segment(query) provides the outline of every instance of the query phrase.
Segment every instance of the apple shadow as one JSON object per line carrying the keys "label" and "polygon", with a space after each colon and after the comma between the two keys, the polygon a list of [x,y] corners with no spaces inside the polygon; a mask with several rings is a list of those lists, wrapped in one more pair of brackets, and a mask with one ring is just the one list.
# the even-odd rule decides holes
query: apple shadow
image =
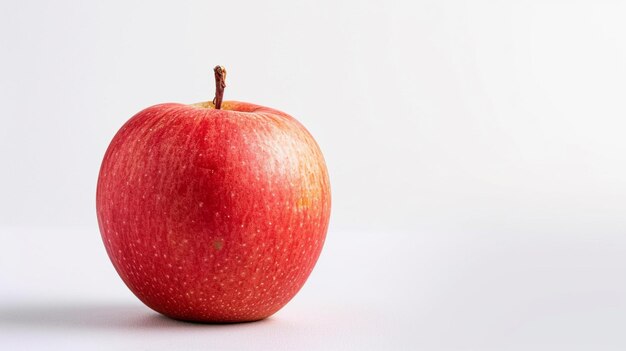
{"label": "apple shadow", "polygon": [[236,328],[247,328],[257,325],[271,323],[271,318],[255,322],[227,324],[211,324],[180,321],[169,318],[157,313],[142,305],[100,304],[64,304],[62,305],[30,305],[0,306],[0,329],[16,328],[41,329],[57,329],[83,331],[120,330],[155,331],[178,329],[213,329]]}

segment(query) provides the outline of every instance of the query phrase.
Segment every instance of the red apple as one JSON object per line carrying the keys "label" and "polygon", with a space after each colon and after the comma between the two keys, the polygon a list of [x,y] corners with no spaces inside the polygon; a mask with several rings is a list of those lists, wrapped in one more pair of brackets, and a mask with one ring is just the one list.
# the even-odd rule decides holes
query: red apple
{"label": "red apple", "polygon": [[263,319],[278,311],[298,292],[310,274],[321,252],[329,222],[331,197],[328,174],[322,154],[314,139],[298,121],[283,112],[249,103],[222,100],[225,72],[220,66],[215,68],[217,91],[215,101],[189,105],[174,103],[155,105],[136,114],[117,133],[107,149],[100,171],[97,188],[97,211],[99,227],[108,255],[121,278],[138,298],[155,311],[176,319],[205,322],[237,322]]}

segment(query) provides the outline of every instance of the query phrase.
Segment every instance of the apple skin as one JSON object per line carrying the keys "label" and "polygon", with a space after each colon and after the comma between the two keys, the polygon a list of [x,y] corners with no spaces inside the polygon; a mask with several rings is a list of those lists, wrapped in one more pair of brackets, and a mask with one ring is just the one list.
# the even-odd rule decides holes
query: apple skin
{"label": "apple skin", "polygon": [[310,274],[321,252],[329,223],[331,199],[329,177],[323,156],[315,140],[301,124],[289,115],[273,109],[242,102],[226,101],[219,110],[210,102],[188,105],[169,103],[152,106],[136,114],[117,133],[107,149],[99,174],[96,199],[98,223],[106,250],[118,274],[133,293],[150,308],[169,317],[182,320],[218,323],[252,321],[268,317],[284,306],[301,288]]}

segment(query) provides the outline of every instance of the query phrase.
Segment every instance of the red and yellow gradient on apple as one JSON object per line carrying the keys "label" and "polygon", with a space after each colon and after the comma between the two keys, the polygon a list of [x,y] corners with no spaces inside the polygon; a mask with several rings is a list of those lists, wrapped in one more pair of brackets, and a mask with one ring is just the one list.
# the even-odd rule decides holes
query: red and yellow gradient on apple
{"label": "red and yellow gradient on apple", "polygon": [[[328,174],[322,154],[314,139],[301,124],[289,115],[276,110],[247,103],[221,100],[223,81],[221,94],[219,90],[215,101],[190,105],[170,103],[149,107],[132,117],[115,135],[104,157],[97,184],[97,210],[99,226],[107,252],[117,272],[133,293],[150,308],[176,319],[205,322],[237,322],[263,319],[278,311],[299,291],[312,271],[322,249],[329,221],[331,196]],[[216,67],[216,77],[226,74],[221,67]]]}

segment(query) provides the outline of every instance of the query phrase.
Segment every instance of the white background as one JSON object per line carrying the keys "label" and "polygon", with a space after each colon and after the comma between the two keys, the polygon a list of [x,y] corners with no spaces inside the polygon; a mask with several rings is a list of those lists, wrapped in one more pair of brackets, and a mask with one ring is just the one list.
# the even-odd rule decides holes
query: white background
{"label": "white background", "polygon": [[[0,349],[123,349],[192,349],[196,348],[321,349],[534,350],[583,349],[623,350],[626,346],[623,328],[626,323],[626,20],[626,4],[618,1],[249,1],[100,1],[4,1],[0,2]],[[283,310],[265,322],[232,326],[202,326],[170,321],[147,310],[130,294],[116,275],[101,245],[95,214],[95,188],[100,161],[112,136],[130,116],[148,106],[163,102],[198,102],[212,99],[214,86],[211,69],[218,63],[228,68],[226,99],[247,101],[280,109],[298,118],[315,136],[326,156],[333,188],[333,211],[327,244],[314,273],[301,293]]]}

